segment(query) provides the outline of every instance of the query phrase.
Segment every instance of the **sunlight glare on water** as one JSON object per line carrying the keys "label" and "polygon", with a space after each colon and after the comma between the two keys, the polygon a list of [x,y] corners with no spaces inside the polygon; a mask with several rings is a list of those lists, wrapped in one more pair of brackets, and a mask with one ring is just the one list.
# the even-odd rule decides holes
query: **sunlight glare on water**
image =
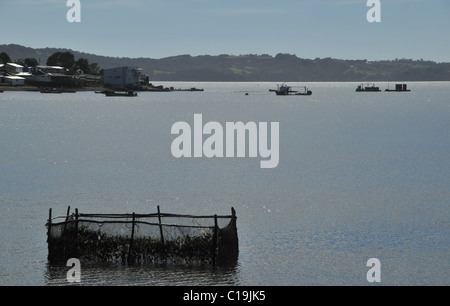
{"label": "sunlight glare on water", "polygon": [[[356,83],[293,83],[298,87],[306,85],[314,92],[310,97],[278,97],[268,90],[277,86],[273,83],[174,83],[162,85],[178,88],[204,88],[206,92],[140,93],[138,98],[109,98],[89,92],[55,95],[24,92],[6,92],[0,95],[0,170],[1,174],[0,195],[0,231],[2,246],[0,253],[0,285],[66,285],[67,267],[50,267],[47,262],[46,223],[49,207],[57,215],[64,215],[68,205],[86,213],[154,213],[158,204],[164,212],[194,214],[229,214],[231,207],[237,210],[240,254],[237,266],[218,270],[196,267],[138,266],[89,266],[83,268],[83,285],[366,285],[367,259],[378,258],[382,264],[382,285],[449,285],[450,224],[449,220],[450,142],[448,134],[450,130],[450,83],[410,83],[411,93],[355,93]],[[195,158],[175,159],[171,153],[171,126],[180,120],[193,125],[194,114],[202,114],[204,122],[280,122],[280,163],[276,169],[260,169],[260,158]]]}

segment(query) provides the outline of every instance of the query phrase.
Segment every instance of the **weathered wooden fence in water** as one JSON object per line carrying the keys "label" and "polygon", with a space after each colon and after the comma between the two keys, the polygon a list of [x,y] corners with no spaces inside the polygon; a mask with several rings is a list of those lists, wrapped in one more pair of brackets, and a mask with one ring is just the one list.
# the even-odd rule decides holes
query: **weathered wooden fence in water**
{"label": "weathered wooden fence in water", "polygon": [[68,259],[73,258],[89,262],[112,263],[163,263],[186,264],[205,264],[216,266],[237,262],[239,250],[235,211],[232,207],[232,214],[227,216],[199,216],[161,213],[158,205],[157,213],[151,214],[85,214],[79,213],[77,208],[71,215],[69,207],[65,216],[52,217],[52,209],[49,210],[49,218],[46,225],[48,230],[48,259],[51,264],[65,263]]}

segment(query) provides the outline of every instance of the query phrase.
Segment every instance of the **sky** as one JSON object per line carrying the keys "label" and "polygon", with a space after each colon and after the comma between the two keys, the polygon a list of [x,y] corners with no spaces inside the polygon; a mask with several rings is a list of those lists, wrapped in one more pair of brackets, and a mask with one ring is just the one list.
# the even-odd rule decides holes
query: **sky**
{"label": "sky", "polygon": [[366,14],[372,8],[367,6],[367,0],[169,0],[81,0],[80,22],[69,23],[67,19],[67,0],[0,0],[0,17],[1,23],[0,44],[18,44],[35,48],[55,47],[113,57],[144,57],[156,59],[185,54],[194,56],[228,54],[233,55],[256,54],[268,54],[274,56],[279,53],[294,54],[301,58],[324,58],[382,60],[401,58],[430,60],[440,62],[450,62],[450,0],[381,0],[381,22],[369,23]]}

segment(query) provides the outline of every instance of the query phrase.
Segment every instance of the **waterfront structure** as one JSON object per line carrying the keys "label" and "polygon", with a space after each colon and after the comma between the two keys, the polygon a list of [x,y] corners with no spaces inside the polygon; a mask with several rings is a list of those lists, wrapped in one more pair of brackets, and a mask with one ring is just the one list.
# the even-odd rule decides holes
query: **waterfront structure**
{"label": "waterfront structure", "polygon": [[64,67],[56,66],[38,66],[34,67],[30,67],[29,70],[33,75],[46,74],[56,74],[65,75],[67,71]]}
{"label": "waterfront structure", "polygon": [[9,83],[12,86],[24,86],[25,84],[25,78],[20,77],[16,76],[4,76],[3,78],[5,83]]}
{"label": "waterfront structure", "polygon": [[144,81],[145,76],[142,73],[142,69],[135,67],[116,67],[118,68],[104,69],[104,85],[109,87],[125,89],[132,89],[140,86]]}
{"label": "waterfront structure", "polygon": [[8,63],[4,65],[4,69],[8,72],[15,74],[16,73],[20,73],[24,72],[24,67],[21,65],[14,63]]}

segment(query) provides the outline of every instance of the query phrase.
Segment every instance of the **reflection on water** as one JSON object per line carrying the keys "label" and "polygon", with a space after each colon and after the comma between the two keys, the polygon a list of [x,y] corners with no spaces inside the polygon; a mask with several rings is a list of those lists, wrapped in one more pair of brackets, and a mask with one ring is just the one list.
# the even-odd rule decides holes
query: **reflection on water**
{"label": "reflection on water", "polygon": [[[289,84],[295,86],[307,85],[314,93],[309,97],[278,97],[267,91],[277,85],[272,83],[241,83],[163,84],[179,88],[202,87],[206,92],[160,94],[144,93],[133,99],[111,99],[92,93],[48,96],[37,93],[5,93],[0,96],[0,242],[0,285],[66,285],[67,267],[51,267],[47,266],[46,223],[49,207],[57,214],[65,214],[68,205],[86,213],[154,213],[158,204],[164,212],[201,215],[228,214],[231,206],[236,208],[240,251],[238,265],[228,269],[164,266],[82,266],[82,285],[258,285],[366,285],[367,259],[376,257],[382,262],[382,285],[449,285],[450,239],[449,215],[450,145],[448,134],[450,127],[450,82],[439,83],[408,83],[411,93],[355,93],[356,84],[346,83]],[[171,128],[176,121],[193,123],[194,114],[203,114],[204,122],[280,122],[280,165],[274,170],[259,169],[259,159],[174,159],[170,150],[173,139]]]}
{"label": "reflection on water", "polygon": [[[137,266],[115,265],[92,265],[81,266],[81,283],[76,285],[89,286],[126,286],[130,285],[137,286],[219,286],[235,286],[239,285],[238,275],[239,265],[235,264],[231,266],[214,268],[203,266],[192,266],[192,267],[168,265],[141,265]],[[67,274],[72,267],[48,265],[47,263],[45,276],[46,284],[52,286],[68,285]]]}

